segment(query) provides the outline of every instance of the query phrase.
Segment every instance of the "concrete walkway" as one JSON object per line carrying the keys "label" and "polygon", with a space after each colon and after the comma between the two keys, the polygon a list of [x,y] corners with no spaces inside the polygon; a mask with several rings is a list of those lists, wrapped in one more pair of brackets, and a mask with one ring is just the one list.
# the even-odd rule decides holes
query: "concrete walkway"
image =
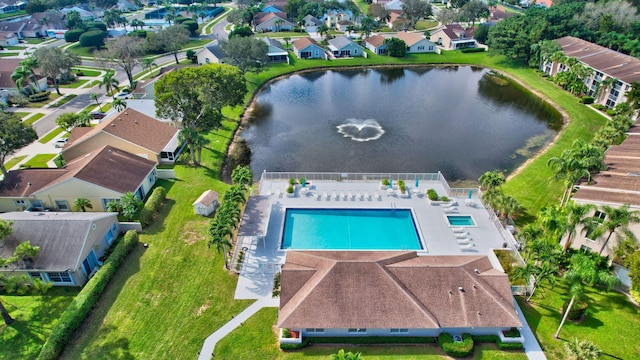
{"label": "concrete walkway", "polygon": [[214,348],[217,342],[223,338],[260,310],[265,307],[279,307],[279,298],[262,298],[259,299],[215,332],[207,337],[198,355],[198,360],[210,360],[214,352]]}
{"label": "concrete walkway", "polygon": [[523,325],[523,327],[520,332],[525,339],[524,346],[524,350],[529,360],[546,360],[546,357],[533,333],[523,314],[521,309],[515,298],[513,299],[515,306],[516,310],[521,321]]}

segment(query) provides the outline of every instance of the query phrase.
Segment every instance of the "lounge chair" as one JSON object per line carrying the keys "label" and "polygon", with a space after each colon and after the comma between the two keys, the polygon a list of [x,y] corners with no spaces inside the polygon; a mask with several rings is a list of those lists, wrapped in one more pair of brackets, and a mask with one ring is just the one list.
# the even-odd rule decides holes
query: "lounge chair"
{"label": "lounge chair", "polygon": [[322,195],[318,192],[316,194],[316,198],[319,202],[322,198]]}
{"label": "lounge chair", "polygon": [[451,208],[447,208],[443,211],[448,214],[454,213],[457,213],[458,211],[459,210],[455,207],[449,207]]}
{"label": "lounge chair", "polygon": [[461,244],[460,243],[459,248],[464,251],[465,250],[469,250],[476,246],[474,245],[476,244],[471,243],[467,244]]}
{"label": "lounge chair", "polygon": [[451,229],[454,233],[457,232],[464,232],[466,231],[464,227],[452,227]]}
{"label": "lounge chair", "polygon": [[356,191],[355,196],[356,196],[356,200],[362,200],[362,196],[360,192],[361,191]]}
{"label": "lounge chair", "polygon": [[454,207],[456,204],[456,202],[455,201],[451,201],[441,205],[441,207],[448,208]]}
{"label": "lounge chair", "polygon": [[471,244],[473,240],[471,238],[467,237],[467,238],[456,239],[459,245],[466,245]]}
{"label": "lounge chair", "polygon": [[382,201],[382,197],[380,193],[381,192],[377,192],[377,197],[378,201]]}
{"label": "lounge chair", "polygon": [[469,232],[462,232],[460,233],[454,233],[455,237],[458,238],[465,238],[471,235],[470,234]]}
{"label": "lounge chair", "polygon": [[332,198],[336,199],[334,200],[339,200],[338,196],[336,191],[333,191],[332,194]]}
{"label": "lounge chair", "polygon": [[353,193],[350,191],[348,191],[347,194],[347,200],[353,200]]}
{"label": "lounge chair", "polygon": [[339,200],[342,200],[346,198],[345,192],[343,191],[341,191],[339,195]]}
{"label": "lounge chair", "polygon": [[322,195],[322,199],[323,198],[327,200],[330,200],[329,193],[328,195],[327,191],[324,191]]}

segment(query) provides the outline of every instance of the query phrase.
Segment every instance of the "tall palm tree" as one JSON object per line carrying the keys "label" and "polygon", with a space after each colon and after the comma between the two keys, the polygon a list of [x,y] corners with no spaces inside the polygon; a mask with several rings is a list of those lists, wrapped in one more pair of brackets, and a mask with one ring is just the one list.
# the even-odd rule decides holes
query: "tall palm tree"
{"label": "tall palm tree", "polygon": [[119,89],[119,81],[114,77],[114,73],[112,72],[107,72],[103,77],[103,78],[99,85],[99,88],[105,87],[105,90],[107,94],[111,93],[114,88],[117,92]]}
{"label": "tall palm tree", "polygon": [[289,43],[291,40],[291,38],[289,37],[284,37],[283,40],[285,41],[286,45],[286,49],[289,49]]}
{"label": "tall palm tree", "polygon": [[86,198],[81,197],[79,198],[78,198],[74,201],[73,210],[77,212],[80,211],[82,212],[86,212],[86,209],[93,209],[91,201]]}
{"label": "tall palm tree", "polygon": [[564,344],[565,352],[567,356],[567,360],[596,360],[600,358],[601,352],[600,348],[595,344],[587,340],[580,340],[574,337],[572,340]]}
{"label": "tall palm tree", "polygon": [[199,135],[196,130],[192,128],[186,127],[181,130],[178,138],[181,144],[186,142],[190,152],[192,163],[197,166],[196,152],[196,148],[193,144],[194,139]]}
{"label": "tall palm tree", "polygon": [[232,230],[226,227],[219,224],[213,219],[210,223],[209,234],[208,247],[214,246],[216,250],[219,254],[223,256],[224,262],[227,269],[229,268],[228,260],[226,254],[231,247],[231,243],[229,240],[233,233]]}
{"label": "tall palm tree", "polygon": [[602,269],[599,263],[600,259],[596,259],[593,254],[577,253],[571,256],[569,268],[562,277],[569,285],[571,298],[564,315],[554,336],[555,338],[559,338],[560,332],[575,302],[581,300],[585,289],[585,285],[593,286],[598,285],[604,285],[609,290],[620,283],[619,279],[607,269]]}
{"label": "tall palm tree", "polygon": [[599,82],[596,88],[594,96],[596,104],[597,103],[599,103],[604,100],[605,96],[607,96],[614,85],[618,80],[615,78],[611,77],[607,77],[607,78]]}
{"label": "tall palm tree", "polygon": [[584,167],[580,160],[575,158],[574,154],[571,149],[567,149],[558,157],[551,157],[546,164],[554,170],[554,180],[564,180],[565,190],[562,196],[560,204],[564,205],[565,201],[570,197],[574,184],[584,177],[590,178],[590,174],[587,168]]}
{"label": "tall palm tree", "polygon": [[91,93],[90,96],[90,100],[91,100],[95,101],[98,107],[99,107],[99,111],[101,111],[100,103],[98,99],[99,97],[100,96],[96,93]]}
{"label": "tall palm tree", "polygon": [[281,25],[285,22],[281,19],[279,19],[274,22],[274,23],[276,27],[276,31],[277,33],[278,31],[279,33]]}
{"label": "tall palm tree", "polygon": [[153,58],[144,58],[141,64],[143,71],[153,69],[151,68],[156,67],[158,66],[156,62],[155,62]]}
{"label": "tall palm tree", "polygon": [[489,191],[499,187],[505,183],[505,177],[501,172],[497,171],[488,171],[481,175],[478,179],[479,184],[480,183],[482,187]]}
{"label": "tall palm tree", "polygon": [[18,66],[13,72],[10,76],[10,77],[14,82],[19,90],[23,88],[28,84],[30,84],[29,80],[31,72],[29,69],[23,66]]}
{"label": "tall palm tree", "polygon": [[233,183],[245,187],[249,185],[253,182],[253,176],[251,170],[249,166],[237,166],[232,172],[231,176]]}
{"label": "tall palm tree", "polygon": [[194,136],[191,140],[191,145],[196,149],[197,155],[197,164],[201,164],[202,155],[202,151],[204,147],[210,143],[209,139],[208,139],[201,134],[200,133],[196,133],[195,138]]}
{"label": "tall palm tree", "polygon": [[562,251],[567,251],[572,243],[572,237],[575,236],[577,227],[585,224],[591,211],[593,210],[594,206],[590,204],[586,204],[584,205],[573,202],[569,202],[566,207],[567,215],[567,224],[566,231],[567,237]]}
{"label": "tall palm tree", "polygon": [[119,99],[114,99],[112,105],[118,112],[123,111],[127,106],[127,104],[125,100],[123,99],[121,99],[117,98]]}
{"label": "tall palm tree", "polygon": [[599,252],[601,256],[608,244],[613,234],[618,231],[625,233],[629,231],[629,225],[640,223],[640,212],[631,210],[629,204],[626,204],[620,207],[603,206],[599,209],[605,216],[604,221],[600,222],[598,219],[592,218],[593,221],[587,225],[587,228],[592,229],[594,238],[597,238],[607,232],[607,236]]}

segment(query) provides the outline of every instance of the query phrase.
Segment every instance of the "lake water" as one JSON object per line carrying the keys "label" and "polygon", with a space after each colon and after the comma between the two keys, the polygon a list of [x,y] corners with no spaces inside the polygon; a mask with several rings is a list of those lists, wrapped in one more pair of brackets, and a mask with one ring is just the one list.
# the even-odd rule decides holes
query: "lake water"
{"label": "lake water", "polygon": [[466,66],[432,67],[320,71],[293,75],[266,85],[258,95],[256,105],[249,122],[241,135],[252,150],[251,168],[257,176],[263,171],[382,172],[442,172],[448,180],[475,180],[484,172],[490,170],[511,171],[551,140],[561,125],[561,116],[556,110],[530,93],[482,68]]}

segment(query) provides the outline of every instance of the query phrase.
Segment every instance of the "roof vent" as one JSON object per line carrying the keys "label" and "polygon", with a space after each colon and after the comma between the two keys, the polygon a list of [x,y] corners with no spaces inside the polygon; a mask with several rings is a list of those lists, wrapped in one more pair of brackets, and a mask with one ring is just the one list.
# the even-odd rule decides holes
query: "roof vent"
{"label": "roof vent", "polygon": [[474,271],[476,274],[480,274],[480,271],[476,268],[475,267]]}
{"label": "roof vent", "polygon": [[477,311],[477,315],[480,316],[482,315],[480,311]]}
{"label": "roof vent", "polygon": [[628,176],[640,177],[640,173],[632,172],[627,173]]}
{"label": "roof vent", "polygon": [[28,182],[27,185],[30,186],[31,186],[31,182]]}
{"label": "roof vent", "polygon": [[453,293],[450,289],[448,292],[451,296]]}
{"label": "roof vent", "polygon": [[462,287],[458,287],[458,290],[463,293],[465,292],[464,288]]}
{"label": "roof vent", "polygon": [[111,123],[111,126],[114,127],[115,127],[115,123]]}
{"label": "roof vent", "polygon": [[124,115],[128,115],[128,112],[125,112]]}
{"label": "roof vent", "polygon": [[474,289],[478,289],[477,285],[474,284],[473,287]]}
{"label": "roof vent", "polygon": [[120,117],[117,118],[119,119],[117,120],[122,121],[122,118]]}

